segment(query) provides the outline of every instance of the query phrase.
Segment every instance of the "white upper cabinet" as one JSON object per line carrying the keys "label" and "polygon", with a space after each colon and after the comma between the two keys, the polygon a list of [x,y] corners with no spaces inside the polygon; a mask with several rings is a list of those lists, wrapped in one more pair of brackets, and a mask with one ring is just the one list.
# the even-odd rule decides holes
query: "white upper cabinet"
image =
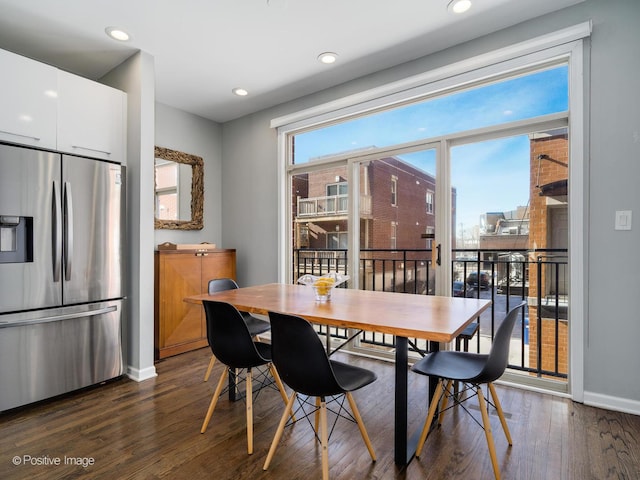
{"label": "white upper cabinet", "polygon": [[58,115],[57,150],[79,155],[110,160],[120,163],[124,163],[126,95],[121,91],[63,71],[58,70]]}
{"label": "white upper cabinet", "polygon": [[0,49],[0,141],[30,146],[88,157],[104,159],[126,164],[125,150],[126,142],[126,93],[116,89],[16,54]]}
{"label": "white upper cabinet", "polygon": [[0,49],[0,140],[15,143],[39,147],[45,149],[56,149],[57,81],[57,70],[58,69]]}

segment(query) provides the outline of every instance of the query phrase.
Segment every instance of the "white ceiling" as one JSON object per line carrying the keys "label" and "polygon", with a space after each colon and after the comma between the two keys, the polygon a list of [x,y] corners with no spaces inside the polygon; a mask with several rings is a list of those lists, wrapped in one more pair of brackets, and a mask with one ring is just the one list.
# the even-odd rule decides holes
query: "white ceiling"
{"label": "white ceiling", "polygon": [[[142,50],[155,57],[156,101],[220,122],[223,122],[399,64],[529,19],[578,3],[584,0],[475,0],[469,13],[454,16],[447,11],[447,0],[177,0],[0,0],[0,48],[22,54],[89,78],[97,79],[137,51]],[[105,27],[118,26],[129,32],[132,37],[127,43],[119,43],[105,36]],[[324,51],[336,51],[340,56],[334,65],[323,65],[315,58]],[[241,86],[251,93],[246,97],[236,97],[230,90]]]}

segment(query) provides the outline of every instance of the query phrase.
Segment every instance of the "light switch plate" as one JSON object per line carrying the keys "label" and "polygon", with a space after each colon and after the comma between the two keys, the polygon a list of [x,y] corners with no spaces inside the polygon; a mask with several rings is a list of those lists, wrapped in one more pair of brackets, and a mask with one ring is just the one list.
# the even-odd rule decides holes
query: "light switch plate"
{"label": "light switch plate", "polygon": [[623,211],[616,211],[615,220],[615,230],[631,230],[632,218],[632,211],[628,210]]}

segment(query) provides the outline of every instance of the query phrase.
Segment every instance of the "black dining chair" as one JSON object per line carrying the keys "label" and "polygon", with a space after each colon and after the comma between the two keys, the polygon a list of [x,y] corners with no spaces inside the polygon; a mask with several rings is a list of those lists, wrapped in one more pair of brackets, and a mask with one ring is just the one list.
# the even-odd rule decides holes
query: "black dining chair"
{"label": "black dining chair", "polygon": [[[247,312],[240,312],[247,326],[252,337],[259,339],[259,335],[270,330],[270,326],[269,322],[258,318]],[[209,281],[208,286],[208,293],[210,294],[239,288],[238,284],[232,278],[217,278]],[[215,355],[212,355],[204,377],[204,382],[208,381],[216,359]]]}
{"label": "black dining chair", "polygon": [[[485,433],[493,469],[496,480],[500,480],[500,475],[489,417],[487,403],[495,407],[509,446],[513,445],[512,440],[493,382],[502,376],[508,364],[509,351],[511,335],[519,313],[526,305],[525,301],[509,311],[496,331],[489,354],[482,354],[454,351],[438,351],[427,355],[411,367],[415,373],[439,378],[429,409],[428,414],[416,450],[416,456],[419,457],[437,409],[440,409],[438,425],[442,424],[449,398],[453,399],[453,407],[477,395]],[[465,385],[464,391],[470,390],[475,394],[460,400],[452,386],[457,381]],[[483,395],[482,384],[487,384],[493,403]]]}
{"label": "black dining chair", "polygon": [[[315,432],[321,442],[322,460],[322,479],[329,479],[328,446],[329,436],[327,422],[327,397],[345,396],[353,414],[350,418],[358,425],[361,435],[373,461],[376,461],[376,456],[351,392],[361,388],[375,381],[378,376],[372,371],[329,359],[320,339],[311,324],[303,318],[285,314],[269,312],[272,327],[271,334],[273,361],[285,384],[293,390],[280,421],[263,468],[267,470],[283,433],[287,420],[292,414],[294,403],[297,397],[302,403],[307,401],[299,399],[298,394],[310,397],[316,397],[313,413],[315,413]],[[340,402],[336,422],[343,410],[348,413]]]}
{"label": "black dining chair", "polygon": [[[248,453],[253,454],[253,378],[252,369],[267,365],[285,404],[288,400],[286,392],[278,374],[271,361],[271,348],[269,344],[254,341],[250,333],[241,313],[231,304],[217,301],[204,300],[203,304],[206,316],[207,336],[211,350],[217,359],[225,365],[213,395],[200,432],[204,434],[222,392],[231,369],[234,376],[237,370],[246,368],[246,396],[245,394]],[[270,383],[263,383],[262,386],[270,386]]]}

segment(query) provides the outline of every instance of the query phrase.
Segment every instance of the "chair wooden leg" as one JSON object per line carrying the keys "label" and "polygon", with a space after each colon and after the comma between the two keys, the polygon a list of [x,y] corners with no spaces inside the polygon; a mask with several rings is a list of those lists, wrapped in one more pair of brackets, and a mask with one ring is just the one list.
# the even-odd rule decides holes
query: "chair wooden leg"
{"label": "chair wooden leg", "polygon": [[253,454],[253,417],[252,413],[253,405],[252,380],[252,369],[248,367],[246,377],[246,419],[248,454]]}
{"label": "chair wooden leg", "polygon": [[442,393],[443,387],[443,383],[442,379],[439,379],[433,396],[430,402],[430,404],[427,417],[421,434],[416,448],[416,457],[419,457],[422,449],[425,442],[438,405],[440,396]]}
{"label": "chair wooden leg", "polygon": [[207,382],[209,378],[216,360],[216,356],[212,355],[205,374],[204,378],[204,382]]}
{"label": "chair wooden leg", "polygon": [[451,390],[453,384],[453,380],[448,380],[446,387],[445,387],[439,414],[438,425],[440,425],[443,423],[445,411],[448,404],[449,394]]}
{"label": "chair wooden leg", "polygon": [[[274,365],[269,363],[269,370],[271,374],[275,381],[281,396],[285,405],[288,403],[288,399],[286,391],[284,386]],[[291,409],[290,416],[293,422],[297,421]]]}
{"label": "chair wooden leg", "polygon": [[509,445],[512,445],[512,439],[510,433],[504,414],[502,407],[496,392],[495,387],[492,382],[488,384],[491,395],[497,411],[507,440]]}
{"label": "chair wooden leg", "polygon": [[221,393],[228,375],[228,369],[225,367],[223,370],[216,388],[209,406],[205,419],[201,428],[201,433],[205,433],[206,430],[216,405],[219,397]]}
{"label": "chair wooden leg", "polygon": [[315,404],[316,408],[314,416],[314,430],[317,435],[319,431],[320,413],[321,405],[321,401],[320,397],[316,397],[316,399]]}
{"label": "chair wooden leg", "polygon": [[329,470],[328,447],[328,432],[327,417],[326,402],[324,398],[321,399],[320,418],[320,433],[321,443],[322,465],[322,480],[329,480]]}
{"label": "chair wooden leg", "polygon": [[375,453],[364,424],[351,392],[346,393],[347,398],[355,419],[360,430],[361,435],[373,461],[377,461]]}
{"label": "chair wooden leg", "polygon": [[262,470],[267,470],[270,463],[275,453],[275,451],[283,433],[286,422],[292,410],[294,402],[297,397],[297,393],[294,391],[288,401],[280,421],[273,440],[264,465]]}
{"label": "chair wooden leg", "polygon": [[477,391],[480,409],[482,416],[485,434],[488,446],[495,477],[496,480],[500,480],[500,475],[492,432],[487,406],[481,386],[477,386]]}

